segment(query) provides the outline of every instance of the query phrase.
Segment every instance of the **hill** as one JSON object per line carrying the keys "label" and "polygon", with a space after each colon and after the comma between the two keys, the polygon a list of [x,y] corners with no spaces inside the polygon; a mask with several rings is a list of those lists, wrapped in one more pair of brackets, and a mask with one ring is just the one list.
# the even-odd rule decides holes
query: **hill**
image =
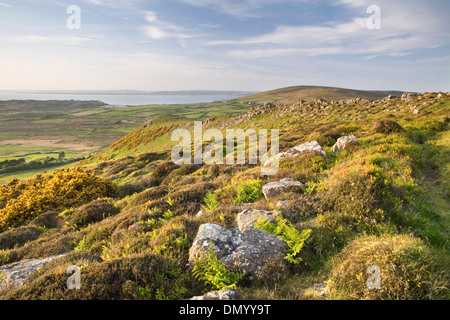
{"label": "hill", "polygon": [[[243,299],[449,299],[449,215],[450,93],[421,93],[371,99],[364,97],[327,101],[323,98],[287,103],[260,100],[245,113],[237,115],[213,115],[203,120],[204,129],[217,129],[224,133],[228,129],[280,130],[279,170],[272,176],[261,175],[262,164],[176,164],[171,161],[172,131],[183,128],[193,134],[195,120],[175,115],[158,115],[73,169],[37,176],[25,182],[12,181],[0,189],[0,299],[184,299],[227,288]],[[12,263],[16,263],[14,271],[27,267],[30,259],[40,267],[25,287],[7,282]],[[70,266],[79,266],[82,274],[80,290],[69,290],[65,271]]]}
{"label": "hill", "polygon": [[401,96],[403,92],[397,91],[380,91],[358,90],[347,89],[331,87],[317,86],[293,86],[259,93],[241,98],[239,101],[245,101],[258,102],[262,101],[275,103],[290,104],[296,103],[299,99],[307,100],[324,99],[329,101],[334,100],[344,100],[357,98],[373,100],[385,97],[389,95],[397,96]]}

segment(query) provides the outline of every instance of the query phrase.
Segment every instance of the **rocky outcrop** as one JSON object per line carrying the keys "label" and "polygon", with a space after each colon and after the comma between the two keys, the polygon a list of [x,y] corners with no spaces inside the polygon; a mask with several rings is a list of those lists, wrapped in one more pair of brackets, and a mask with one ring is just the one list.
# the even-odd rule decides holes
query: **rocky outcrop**
{"label": "rocky outcrop", "polygon": [[277,154],[274,158],[268,159],[264,164],[264,166],[271,166],[272,162],[276,159],[291,158],[293,158],[306,153],[316,153],[324,157],[326,157],[327,156],[325,151],[320,145],[317,141],[313,141],[305,143],[304,143],[288,150],[288,151]]}
{"label": "rocky outcrop", "polygon": [[351,136],[344,136],[339,138],[336,143],[332,148],[332,151],[335,152],[340,152],[346,149],[348,146],[357,144],[358,142],[357,138],[353,135],[349,135]]}
{"label": "rocky outcrop", "polygon": [[65,255],[58,255],[42,259],[28,259],[17,262],[4,266],[0,267],[0,290],[3,290],[13,288],[17,288],[27,283],[30,276],[39,268],[41,268],[46,264]]}
{"label": "rocky outcrop", "polygon": [[258,210],[250,211],[246,210],[238,215],[238,221],[239,229],[230,230],[214,224],[205,224],[200,227],[197,235],[189,252],[189,260],[191,264],[196,260],[213,250],[219,260],[230,270],[236,267],[241,271],[245,271],[246,276],[262,280],[270,277],[270,270],[264,267],[275,262],[279,268],[278,272],[283,273],[286,271],[286,264],[284,259],[287,247],[286,243],[277,237],[262,230],[252,228],[259,217],[264,216],[271,217],[275,214]]}
{"label": "rocky outcrop", "polygon": [[286,191],[289,190],[304,187],[304,184],[298,181],[296,181],[290,178],[286,178],[279,181],[273,182],[266,184],[262,187],[262,191],[266,199],[268,200],[275,197],[280,195]]}

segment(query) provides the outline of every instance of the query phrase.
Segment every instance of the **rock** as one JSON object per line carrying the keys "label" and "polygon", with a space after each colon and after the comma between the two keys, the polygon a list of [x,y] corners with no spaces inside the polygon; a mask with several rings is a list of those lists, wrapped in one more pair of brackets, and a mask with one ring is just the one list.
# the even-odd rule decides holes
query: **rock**
{"label": "rock", "polygon": [[46,264],[65,255],[59,255],[41,259],[28,259],[17,262],[4,266],[0,267],[0,290],[4,289],[17,288],[27,283],[30,276],[39,268],[41,268]]}
{"label": "rock", "polygon": [[205,213],[206,212],[202,209],[194,216],[198,218],[204,215]]}
{"label": "rock", "polygon": [[261,210],[252,209],[248,209],[239,213],[236,218],[236,223],[237,221],[239,231],[244,232],[254,229],[254,226],[257,221],[262,218],[271,222],[275,222],[276,218],[278,214],[277,212]]}
{"label": "rock", "polygon": [[234,290],[223,290],[219,291],[216,291],[210,292],[202,296],[196,296],[189,299],[187,300],[237,300],[237,292]]}
{"label": "rock", "polygon": [[413,93],[403,93],[402,97],[401,95],[401,100],[405,102],[409,102],[413,100],[416,95]]}
{"label": "rock", "polygon": [[286,200],[280,200],[276,205],[277,208],[281,209],[287,207],[289,204],[290,203]]}
{"label": "rock", "polygon": [[280,195],[288,189],[302,187],[304,187],[304,184],[298,181],[288,178],[286,178],[279,181],[266,184],[262,187],[262,191],[266,199],[269,200],[269,199],[277,196]]}
{"label": "rock", "polygon": [[326,157],[327,156],[325,150],[321,147],[317,141],[311,141],[313,142],[308,142],[297,146],[292,148],[285,152],[277,154],[274,158],[268,159],[264,164],[265,167],[270,166],[275,159],[292,158],[296,157],[302,154],[314,152],[319,154],[324,157]]}
{"label": "rock", "polygon": [[420,110],[418,109],[414,109],[413,112],[414,115],[418,115],[420,112]]}
{"label": "rock", "polygon": [[358,141],[356,137],[353,135],[349,135],[351,136],[344,136],[339,138],[336,143],[332,148],[332,151],[335,152],[339,152],[345,150],[348,146],[353,145],[358,143]]}
{"label": "rock", "polygon": [[197,235],[189,252],[189,262],[192,264],[197,259],[208,253],[212,249],[215,253],[218,259],[230,270],[236,267],[241,271],[245,271],[246,276],[251,278],[264,279],[270,278],[270,272],[265,266],[274,262],[278,262],[279,270],[280,274],[286,272],[286,263],[284,259],[287,247],[286,243],[275,236],[259,229],[253,229],[242,232],[238,230],[230,230],[214,224],[205,224],[200,227]]}

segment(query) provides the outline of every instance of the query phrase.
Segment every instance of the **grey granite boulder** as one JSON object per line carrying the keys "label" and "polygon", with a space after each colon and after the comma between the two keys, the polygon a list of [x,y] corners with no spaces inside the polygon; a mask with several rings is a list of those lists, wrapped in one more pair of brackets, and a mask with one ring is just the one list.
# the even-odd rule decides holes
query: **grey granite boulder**
{"label": "grey granite boulder", "polygon": [[283,274],[286,270],[286,264],[284,259],[287,247],[286,243],[275,236],[259,229],[248,229],[244,228],[244,232],[237,230],[230,230],[214,224],[205,224],[200,227],[197,235],[189,252],[189,260],[191,264],[196,260],[209,253],[212,248],[218,259],[230,270],[236,267],[240,272],[244,271],[247,277],[261,279],[266,279],[270,276],[269,272],[265,266],[275,261],[280,268],[279,272]]}
{"label": "grey granite boulder", "polygon": [[262,191],[266,199],[268,200],[275,197],[280,195],[289,189],[304,187],[304,184],[298,181],[288,178],[286,178],[279,181],[273,182],[266,184],[262,187]]}

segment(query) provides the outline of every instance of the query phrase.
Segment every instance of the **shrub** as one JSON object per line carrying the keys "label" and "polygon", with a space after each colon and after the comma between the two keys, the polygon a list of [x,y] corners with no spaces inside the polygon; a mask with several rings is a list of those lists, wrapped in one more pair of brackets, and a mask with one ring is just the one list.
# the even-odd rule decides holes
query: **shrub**
{"label": "shrub", "polygon": [[87,204],[86,204],[75,210],[70,219],[70,223],[79,227],[83,227],[89,225],[89,224],[98,222],[110,216],[116,215],[119,211],[119,209],[109,202],[105,200],[96,200],[92,202]]}
{"label": "shrub", "polygon": [[42,227],[49,229],[59,227],[63,225],[63,219],[60,217],[58,212],[50,211],[43,213],[30,222],[29,226]]}
{"label": "shrub", "polygon": [[0,250],[4,250],[11,249],[22,246],[27,242],[35,240],[39,237],[41,233],[37,228],[33,227],[20,227],[0,234]]}
{"label": "shrub", "polygon": [[91,171],[84,171],[78,168],[74,169],[68,169],[58,170],[50,174],[38,174],[24,183],[14,180],[7,185],[0,188],[0,202],[3,206],[0,210],[0,231],[5,231],[9,229],[23,225],[45,211],[56,210],[61,210],[82,205],[100,197],[112,197],[116,189],[111,181],[98,177]]}
{"label": "shrub", "polygon": [[404,130],[402,126],[400,126],[397,122],[390,120],[380,120],[375,123],[374,128],[375,132],[384,134],[388,134],[396,132],[399,132]]}
{"label": "shrub", "polygon": [[208,284],[212,285],[213,289],[219,290],[235,288],[244,275],[244,273],[240,273],[236,271],[229,271],[223,263],[219,261],[214,251],[211,249],[209,253],[194,261],[193,273],[196,278],[204,281]]}
{"label": "shrub", "polygon": [[309,195],[301,194],[291,192],[283,195],[281,198],[288,199],[287,206],[282,208],[283,216],[293,223],[297,223],[310,217],[316,216],[318,212],[318,208],[320,207],[320,200],[317,196],[313,195]]}
{"label": "shrub", "polygon": [[276,236],[286,242],[288,246],[287,254],[285,258],[287,261],[293,264],[297,264],[302,261],[302,258],[298,256],[304,245],[311,233],[311,229],[305,229],[300,232],[286,219],[280,216],[277,216],[276,223],[272,223],[264,219],[257,222],[254,227],[255,228],[263,230]]}
{"label": "shrub", "polygon": [[144,188],[141,184],[137,183],[129,183],[119,187],[117,192],[119,197],[123,197],[135,194],[136,193],[142,192],[144,189]]}
{"label": "shrub", "polygon": [[164,179],[166,177],[174,170],[179,168],[179,166],[170,161],[161,164],[156,167],[152,174],[152,177],[159,183],[161,183]]}
{"label": "shrub", "polygon": [[[442,276],[443,270],[439,271],[438,266],[434,260],[431,250],[420,240],[403,235],[389,237],[363,236],[355,240],[342,251],[334,263],[327,286],[332,299],[368,299],[409,300],[438,298],[448,290]],[[370,266],[376,266],[380,269],[380,289],[370,289],[367,283],[371,274],[367,273]]]}

